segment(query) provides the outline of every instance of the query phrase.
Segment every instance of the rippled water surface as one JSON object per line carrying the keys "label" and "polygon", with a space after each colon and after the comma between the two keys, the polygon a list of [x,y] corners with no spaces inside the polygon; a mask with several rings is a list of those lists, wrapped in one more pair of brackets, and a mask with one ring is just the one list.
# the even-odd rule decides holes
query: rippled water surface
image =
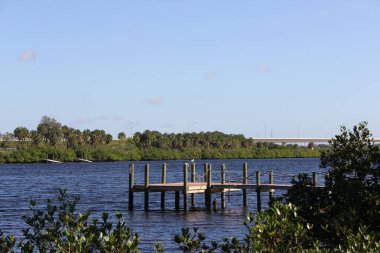
{"label": "rippled water surface", "polygon": [[[234,235],[242,239],[246,231],[241,223],[247,212],[256,212],[256,197],[255,192],[249,192],[249,205],[247,209],[242,208],[242,197],[241,192],[231,192],[227,197],[227,209],[210,212],[205,211],[203,194],[197,194],[196,199],[197,210],[186,212],[174,210],[174,194],[166,193],[166,211],[160,211],[160,193],[150,193],[150,212],[143,212],[143,193],[135,193],[135,208],[134,212],[128,212],[128,167],[131,162],[116,162],[114,163],[73,163],[51,164],[24,164],[0,165],[0,228],[4,231],[20,236],[20,228],[26,227],[20,217],[29,212],[29,199],[34,199],[39,203],[43,204],[47,198],[56,198],[59,188],[66,188],[69,194],[81,196],[78,208],[81,212],[88,209],[93,210],[93,217],[99,217],[103,211],[113,214],[117,210],[125,212],[127,223],[133,230],[139,234],[141,243],[140,248],[142,252],[152,252],[154,242],[162,241],[167,252],[176,251],[171,239],[174,234],[180,232],[181,227],[197,227],[206,234],[209,240],[217,240]],[[196,161],[198,173],[203,172],[203,163],[208,162],[213,165],[213,181],[219,181],[221,163],[225,163],[229,174],[227,180],[240,180],[244,161],[248,163],[248,174],[252,176],[248,183],[255,183],[255,171],[262,171],[262,183],[268,182],[268,171],[274,171],[274,183],[290,183],[291,175],[295,175],[301,172],[323,172],[319,167],[319,159],[266,159],[258,160],[250,159],[248,160],[220,160]],[[165,161],[167,165],[167,182],[177,182],[183,180],[183,163],[189,161]],[[163,162],[150,162],[150,183],[157,183],[161,182],[161,167]],[[135,183],[143,183],[145,162],[135,162]],[[268,193],[263,193],[263,204],[268,201]],[[213,199],[219,199],[219,194],[214,194]],[[320,176],[318,180],[323,180]],[[277,191],[277,195],[282,193]]]}

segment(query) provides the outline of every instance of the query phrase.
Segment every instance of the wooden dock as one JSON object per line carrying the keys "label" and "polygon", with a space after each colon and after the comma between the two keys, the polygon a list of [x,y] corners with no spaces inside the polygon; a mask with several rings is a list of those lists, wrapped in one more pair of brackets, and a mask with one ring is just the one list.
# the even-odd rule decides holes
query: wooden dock
{"label": "wooden dock", "polygon": [[[149,211],[149,192],[161,192],[161,209],[165,209],[165,192],[175,192],[175,209],[180,210],[180,193],[183,193],[183,210],[187,211],[189,207],[189,194],[191,197],[191,206],[195,208],[195,194],[204,194],[205,202],[205,206],[210,212],[212,208],[216,208],[216,200],[212,201],[212,194],[220,193],[221,207],[222,209],[226,208],[226,193],[233,191],[242,191],[243,195],[242,203],[244,208],[248,206],[248,190],[255,190],[257,198],[257,210],[261,212],[261,192],[269,192],[269,199],[272,200],[274,195],[275,190],[287,190],[293,186],[290,184],[273,184],[273,172],[269,172],[269,183],[265,184],[261,184],[261,173],[258,171],[248,176],[248,167],[247,163],[243,163],[243,170],[241,182],[226,182],[226,168],[224,164],[221,166],[220,177],[220,182],[212,182],[212,165],[205,163],[204,166],[202,182],[196,182],[196,167],[195,163],[191,163],[191,168],[189,168],[189,164],[185,163],[183,167],[183,182],[166,183],[166,177],[167,169],[166,164],[162,164],[162,172],[161,183],[157,184],[150,184],[149,175],[150,168],[149,164],[145,164],[145,173],[144,184],[135,184],[135,172],[134,163],[129,166],[129,202],[128,207],[131,212],[134,208],[134,192],[144,192],[144,210]],[[313,184],[309,187],[324,187],[322,186],[317,186],[317,173],[312,173]],[[249,184],[248,182],[249,177],[255,177],[255,184]],[[189,180],[189,170],[191,175]]]}

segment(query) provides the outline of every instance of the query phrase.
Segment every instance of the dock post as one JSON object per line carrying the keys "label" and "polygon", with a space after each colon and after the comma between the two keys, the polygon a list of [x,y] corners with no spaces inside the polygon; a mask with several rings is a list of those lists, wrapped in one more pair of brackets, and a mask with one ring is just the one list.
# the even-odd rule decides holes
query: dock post
{"label": "dock post", "polygon": [[186,212],[188,209],[188,163],[185,163],[184,166],[184,189],[183,193],[184,203],[184,211]]}
{"label": "dock post", "polygon": [[207,181],[206,198],[206,205],[207,211],[211,211],[211,203],[212,195],[211,191],[212,183],[212,165],[210,164],[208,164],[207,175]]}
{"label": "dock post", "polygon": [[129,198],[128,207],[129,211],[131,211],[133,210],[134,198],[133,194],[134,180],[134,164],[130,164],[129,169]]}
{"label": "dock post", "polygon": [[[274,193],[274,189],[271,189],[269,193],[269,200],[271,206],[273,203]],[[270,171],[269,174],[269,184],[271,184],[271,186],[274,182],[273,177],[273,171]]]}
{"label": "dock post", "polygon": [[[248,182],[248,164],[245,162],[243,165],[243,183],[245,186]],[[243,189],[243,207],[247,207],[248,205],[248,200],[247,189]]]}
{"label": "dock post", "polygon": [[[166,184],[166,172],[167,166],[165,162],[162,166],[162,184]],[[162,191],[161,194],[161,209],[164,210],[165,208],[165,191]]]}
{"label": "dock post", "polygon": [[[196,164],[193,162],[191,165],[191,182],[196,182]],[[195,206],[195,195],[193,192],[191,195],[191,205],[193,209]]]}
{"label": "dock post", "polygon": [[[208,163],[204,163],[204,172],[203,176],[204,174],[203,179],[206,184],[207,183],[207,179],[208,167]],[[207,191],[205,191],[204,196],[205,202],[205,206],[207,206]]]}
{"label": "dock post", "polygon": [[145,187],[144,196],[144,210],[147,211],[149,210],[149,164],[146,164],[145,169],[145,180],[144,189]]}
{"label": "dock post", "polygon": [[208,167],[208,163],[205,163],[204,166],[204,182],[207,182],[207,175]]}
{"label": "dock post", "polygon": [[261,210],[261,195],[260,184],[261,186],[260,177],[260,171],[256,171],[256,182],[257,186],[256,190],[257,194],[257,212],[260,212]]}
{"label": "dock post", "polygon": [[179,210],[180,208],[180,193],[179,191],[175,191],[175,210]]}
{"label": "dock post", "polygon": [[[221,194],[221,208],[224,209],[225,209],[226,206],[225,201],[225,190],[223,187]],[[225,184],[225,164],[223,163],[221,167],[221,184]]]}
{"label": "dock post", "polygon": [[312,179],[313,187],[316,188],[317,186],[317,174],[318,173],[314,172],[312,174]]}

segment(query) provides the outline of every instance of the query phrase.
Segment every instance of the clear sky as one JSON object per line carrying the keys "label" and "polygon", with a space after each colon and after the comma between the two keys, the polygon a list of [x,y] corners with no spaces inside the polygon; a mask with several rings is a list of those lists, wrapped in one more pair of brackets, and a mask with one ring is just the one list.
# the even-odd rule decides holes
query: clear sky
{"label": "clear sky", "polygon": [[103,129],[115,136],[122,130],[129,136],[133,132],[147,129],[165,132],[180,132],[221,131],[227,133],[241,133],[249,137],[284,137],[331,137],[339,132],[340,125],[352,126],[366,119],[375,138],[380,136],[380,0],[335,1],[281,0],[132,0],[108,1],[91,0],[69,1],[35,0],[0,0],[0,133],[11,132],[20,125],[34,130],[43,115],[53,117],[63,124],[80,129]]}

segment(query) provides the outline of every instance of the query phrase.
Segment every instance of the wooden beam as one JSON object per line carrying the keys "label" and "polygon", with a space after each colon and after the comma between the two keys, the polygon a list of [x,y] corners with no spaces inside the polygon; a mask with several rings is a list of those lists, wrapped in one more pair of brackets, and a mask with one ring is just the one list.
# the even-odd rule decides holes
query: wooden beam
{"label": "wooden beam", "polygon": [[[165,162],[162,166],[162,179],[161,181],[165,186],[166,182],[166,174],[167,166]],[[161,209],[164,210],[165,208],[165,191],[162,191],[161,194]]]}
{"label": "wooden beam", "polygon": [[260,187],[261,183],[260,175],[260,171],[257,171],[256,174],[256,183],[257,189],[256,187],[257,197],[257,212],[260,212],[261,210],[261,191]]}
{"label": "wooden beam", "polygon": [[[224,185],[225,183],[225,164],[223,163],[221,167],[221,184]],[[225,192],[223,189],[221,192],[221,208],[224,209],[225,209],[226,206],[225,201]]]}
{"label": "wooden beam", "polygon": [[134,200],[133,192],[134,184],[134,164],[130,164],[129,169],[129,198],[128,207],[129,211],[131,211],[133,210]]}
{"label": "wooden beam", "polygon": [[[243,183],[244,185],[248,184],[248,165],[249,164],[245,163],[243,165]],[[248,205],[248,200],[247,189],[243,189],[243,207],[247,207]]]}
{"label": "wooden beam", "polygon": [[207,173],[207,181],[206,198],[206,207],[208,211],[211,211],[212,191],[211,193],[212,181],[212,165],[210,164],[208,164]]}
{"label": "wooden beam", "polygon": [[144,210],[147,211],[149,210],[149,164],[146,164],[145,167],[145,176],[144,193]]}
{"label": "wooden beam", "polygon": [[[269,200],[271,206],[273,204],[274,194],[274,189],[270,191],[269,192]],[[273,185],[274,182],[273,177],[273,171],[270,171],[269,174],[269,184],[272,185]]]}
{"label": "wooden beam", "polygon": [[184,211],[187,212],[188,208],[188,163],[185,163],[183,168],[184,172],[184,183],[183,181],[184,188],[183,192],[184,204]]}
{"label": "wooden beam", "polygon": [[[194,161],[191,165],[191,181],[193,184],[196,180],[196,165]],[[196,203],[195,195],[193,192],[191,195],[191,204],[192,208],[194,208]]]}

